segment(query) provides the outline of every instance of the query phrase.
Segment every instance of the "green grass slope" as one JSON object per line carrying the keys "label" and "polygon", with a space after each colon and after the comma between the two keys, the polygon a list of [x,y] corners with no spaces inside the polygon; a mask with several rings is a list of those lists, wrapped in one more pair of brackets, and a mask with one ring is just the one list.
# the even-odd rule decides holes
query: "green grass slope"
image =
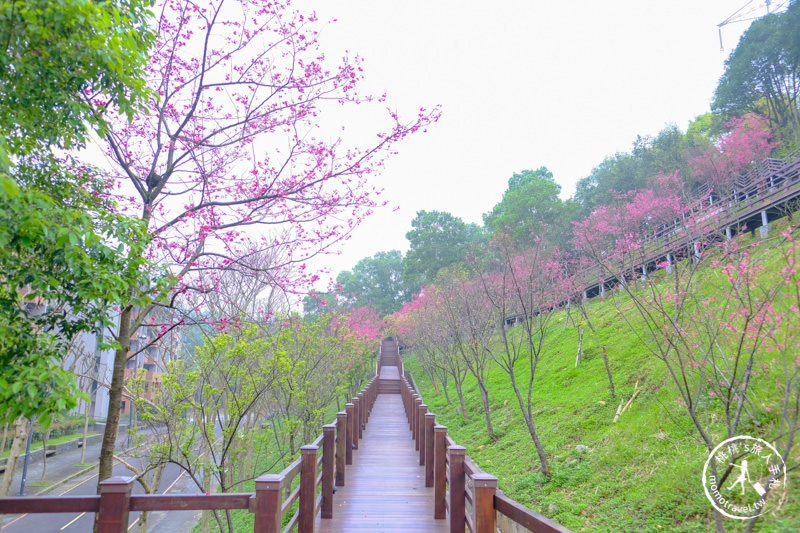
{"label": "green grass slope", "polygon": [[[457,411],[458,403],[454,385],[448,389],[452,403],[447,406],[444,393],[437,391],[414,356],[405,355],[406,368],[411,371],[426,403],[454,438],[484,470],[498,477],[500,489],[520,502],[576,531],[707,531],[715,529],[712,508],[703,491],[701,478],[708,451],[678,401],[679,396],[662,362],[647,352],[623,320],[611,299],[589,301],[586,310],[596,330],[594,334],[585,329],[582,360],[574,367],[580,332],[564,311],[553,317],[534,386],[533,408],[538,431],[551,463],[552,477],[548,482],[538,471],[538,459],[507,374],[496,365],[491,367],[488,385],[495,439],[488,438],[477,383],[469,376],[464,389],[468,420]],[[775,497],[770,500],[773,511],[757,523],[755,531],[800,531],[800,470],[789,472],[788,491],[779,507]],[[767,384],[775,381],[758,380],[753,420],[746,419],[737,434],[774,437],[777,431],[775,396]],[[612,421],[621,401],[628,402],[637,383],[642,389],[615,425]],[[612,398],[602,355],[605,346],[617,394]],[[525,389],[529,373],[524,360],[517,364],[519,384]],[[744,522],[725,518],[726,531],[744,530]],[[800,463],[800,445],[795,445],[788,466]],[[774,226],[772,235],[780,235],[782,221]],[[740,244],[756,242],[747,234]],[[587,446],[589,451],[577,452],[577,445]],[[784,318],[797,321],[797,315]]]}

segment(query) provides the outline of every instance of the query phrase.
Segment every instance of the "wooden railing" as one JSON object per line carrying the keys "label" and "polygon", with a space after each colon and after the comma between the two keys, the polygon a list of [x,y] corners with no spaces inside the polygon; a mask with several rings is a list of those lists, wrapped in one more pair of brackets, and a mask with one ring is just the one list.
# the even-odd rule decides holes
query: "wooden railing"
{"label": "wooden railing", "polygon": [[[296,529],[300,533],[313,533],[317,514],[323,519],[333,518],[333,486],[345,486],[347,465],[352,464],[352,451],[357,448],[377,396],[378,380],[377,375],[347,404],[344,411],[337,414],[336,422],[323,426],[323,433],[312,443],[301,448],[300,457],[278,474],[262,475],[255,480],[256,493],[148,495],[132,495],[134,477],[113,477],[100,483],[100,494],[92,496],[75,496],[0,498],[0,514],[82,512],[98,514],[98,532],[103,533],[126,533],[129,513],[137,511],[211,510],[248,510],[255,515],[254,532],[287,533]],[[288,512],[297,501],[298,506],[285,527],[281,528]],[[293,490],[290,489],[299,476],[299,482]],[[282,495],[289,490],[289,494],[284,500]]]}
{"label": "wooden railing", "polygon": [[425,486],[434,488],[433,518],[442,519],[449,515],[451,532],[464,532],[466,527],[471,533],[496,533],[498,525],[497,512],[506,517],[512,522],[537,533],[566,533],[570,530],[497,491],[497,477],[484,472],[467,457],[465,448],[456,444],[452,437],[447,434],[447,427],[437,423],[435,414],[429,411],[420,394],[414,390],[406,376],[401,376],[401,395],[408,422],[419,453],[419,464],[425,466]]}

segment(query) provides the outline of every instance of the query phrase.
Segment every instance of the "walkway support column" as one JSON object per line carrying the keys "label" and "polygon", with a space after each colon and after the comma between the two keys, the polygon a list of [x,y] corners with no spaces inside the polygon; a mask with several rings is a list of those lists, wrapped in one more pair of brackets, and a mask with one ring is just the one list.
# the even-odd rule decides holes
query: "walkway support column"
{"label": "walkway support column", "polygon": [[347,415],[345,448],[346,458],[346,465],[352,465],[353,447],[353,429],[354,407],[353,403],[347,403],[345,406]]}
{"label": "walkway support column", "polygon": [[336,448],[336,477],[335,482],[336,486],[345,486],[346,444],[346,440],[347,412],[339,412],[337,415],[336,429],[337,427]]}
{"label": "walkway support column", "polygon": [[450,446],[448,450],[449,455],[450,471],[450,533],[463,533],[466,527],[465,510],[465,472],[464,468],[465,452],[465,448],[461,446]]}
{"label": "walkway support column", "polygon": [[97,532],[102,533],[118,533],[127,531],[130,505],[130,497],[135,477],[114,476],[103,481],[99,484],[100,492],[100,500],[97,523]]}
{"label": "walkway support column", "polygon": [[353,410],[352,431],[353,431],[352,435],[353,449],[357,450],[359,446],[360,430],[361,404],[359,397],[355,397],[351,400],[354,407]]}
{"label": "walkway support column", "polygon": [[255,521],[254,530],[266,533],[279,533],[281,530],[281,510],[282,484],[283,476],[275,474],[269,474],[258,477],[255,482],[256,488],[254,517]]}
{"label": "walkway support column", "polygon": [[496,533],[496,513],[494,507],[494,498],[497,486],[497,477],[484,473],[476,473],[472,475],[474,491],[475,529],[475,533]]}
{"label": "walkway support column", "polygon": [[434,436],[435,414],[431,413],[425,413],[425,424],[425,487],[432,487],[434,482],[434,464],[435,460],[434,455]]}
{"label": "walkway support column", "polygon": [[413,415],[413,437],[415,440],[415,450],[419,451],[420,445],[420,414],[423,401],[419,395],[416,395],[414,406],[412,409]]}
{"label": "walkway support column", "polygon": [[321,507],[321,518],[332,518],[333,514],[334,463],[334,451],[336,424],[323,425],[323,445],[321,494],[322,498]]}
{"label": "walkway support column", "polygon": [[421,466],[425,464],[425,452],[426,448],[425,441],[426,433],[425,420],[428,407],[426,404],[421,404],[418,411],[417,448],[419,451],[419,465]]}
{"label": "walkway support column", "polygon": [[437,425],[434,428],[434,519],[446,519],[446,484],[447,466],[446,462],[447,450],[446,435],[447,437],[447,426]]}
{"label": "walkway support column", "polygon": [[301,448],[301,463],[299,499],[298,533],[313,533],[315,524],[316,485],[317,473],[316,468],[317,460],[318,446],[312,445],[306,445]]}
{"label": "walkway support column", "polygon": [[367,403],[364,393],[359,393],[358,397],[360,405],[359,430],[358,432],[359,436],[359,439],[363,439],[363,431],[366,419]]}

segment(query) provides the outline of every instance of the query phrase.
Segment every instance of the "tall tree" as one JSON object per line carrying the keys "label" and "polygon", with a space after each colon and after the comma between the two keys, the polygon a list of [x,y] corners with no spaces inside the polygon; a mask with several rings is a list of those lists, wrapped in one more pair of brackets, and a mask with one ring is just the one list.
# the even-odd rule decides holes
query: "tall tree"
{"label": "tall tree", "polygon": [[712,108],[716,112],[729,117],[739,116],[749,112],[767,115],[777,131],[783,134],[785,140],[797,141],[800,131],[800,59],[800,2],[793,1],[786,12],[768,15],[752,23],[726,62],[726,69],[717,87]]}
{"label": "tall tree", "polygon": [[355,266],[352,271],[341,272],[337,277],[337,283],[341,286],[340,292],[349,306],[356,307],[371,305],[383,316],[399,311],[408,294],[403,284],[402,276],[404,263],[402,253],[397,250],[387,252],[378,252],[373,256],[362,259]]}
{"label": "tall tree", "polygon": [[[120,325],[115,335],[118,344],[109,396],[109,411],[100,460],[100,481],[110,476],[122,397],[125,362],[129,356],[131,335],[146,322],[151,305],[134,314],[133,302],[140,292],[155,293],[160,305],[171,305],[182,296],[193,295],[190,310],[202,308],[202,295],[216,288],[198,273],[241,263],[237,257],[246,232],[261,231],[262,239],[250,245],[249,253],[285,259],[268,267],[272,284],[288,292],[304,289],[316,277],[305,269],[305,259],[324,252],[345,236],[376,206],[368,178],[406,135],[424,128],[438,117],[438,111],[421,111],[406,124],[393,112],[375,144],[359,148],[347,145],[343,139],[319,140],[314,131],[324,125],[325,109],[334,102],[344,105],[371,101],[355,90],[361,78],[361,61],[356,55],[331,65],[319,49],[317,19],[291,10],[287,1],[245,0],[229,6],[218,0],[166,0],[156,3],[158,38],[145,70],[152,91],[144,112],[138,113],[130,124],[121,119],[104,135],[108,154],[115,165],[114,174],[129,212],[134,214],[147,228],[146,258],[169,266],[178,282],[162,292],[147,286],[133,286],[120,300]],[[297,265],[305,276],[286,278],[290,264]]]}
{"label": "tall tree", "polygon": [[460,357],[466,367],[476,380],[480,394],[488,437],[494,438],[488,384],[492,338],[498,321],[494,310],[485,296],[481,284],[475,279],[470,277],[466,270],[457,265],[440,271],[436,279],[435,295],[440,312],[441,322],[440,327],[446,331],[457,352],[453,357]]}
{"label": "tall tree", "polygon": [[519,245],[531,244],[537,236],[541,236],[547,227],[549,233],[558,232],[566,228],[567,221],[563,220],[562,203],[558,196],[561,190],[560,186],[553,180],[553,174],[544,166],[534,171],[527,170],[515,174],[509,179],[508,186],[500,203],[496,204],[491,212],[484,215],[484,224],[489,231],[494,234],[502,233],[507,234]]}
{"label": "tall tree", "polygon": [[481,230],[474,224],[466,224],[458,217],[446,212],[422,210],[418,212],[412,223],[412,230],[406,233],[410,248],[406,255],[403,276],[404,286],[414,294],[424,285],[432,283],[438,271],[443,268],[464,261],[471,243],[480,240]]}
{"label": "tall tree", "polygon": [[[145,97],[143,67],[153,34],[145,27],[150,15],[146,1],[98,2],[87,0],[65,0],[57,3],[44,0],[0,1],[0,39],[6,50],[0,57],[0,253],[3,284],[0,293],[0,411],[17,418],[17,429],[30,426],[25,419],[37,415],[45,427],[53,414],[73,407],[78,399],[75,378],[60,368],[60,358],[77,334],[109,322],[107,308],[128,285],[138,283],[141,260],[134,260],[126,271],[125,253],[140,246],[137,224],[117,214],[106,182],[92,169],[62,161],[50,155],[54,147],[82,147],[90,131],[106,131],[109,110],[126,117]],[[1,493],[6,491],[14,473],[17,453],[10,456]],[[15,434],[23,439],[25,430]]]}
{"label": "tall tree", "polygon": [[[476,263],[479,282],[485,299],[494,311],[495,329],[500,334],[501,344],[487,346],[486,350],[502,370],[508,374],[522,414],[539,459],[542,473],[546,478],[550,476],[549,463],[536,427],[532,406],[536,373],[544,350],[544,341],[553,312],[568,295],[564,289],[568,286],[563,281],[563,266],[556,261],[557,251],[540,240],[521,254],[516,253],[509,239],[497,239],[487,259]],[[526,389],[520,389],[520,373],[529,372]],[[512,317],[516,327],[506,327],[506,321]],[[522,369],[516,364],[521,360],[527,362],[527,368]]]}
{"label": "tall tree", "polygon": [[648,187],[648,180],[659,174],[672,174],[676,171],[681,171],[683,175],[687,175],[687,144],[694,146],[693,142],[698,136],[696,130],[703,127],[704,122],[699,122],[688,140],[676,125],[667,125],[656,137],[644,136],[637,136],[630,153],[619,153],[607,158],[599,165],[593,169],[591,174],[577,182],[575,199],[579,205],[579,215],[585,217],[598,207],[613,203],[619,194]]}

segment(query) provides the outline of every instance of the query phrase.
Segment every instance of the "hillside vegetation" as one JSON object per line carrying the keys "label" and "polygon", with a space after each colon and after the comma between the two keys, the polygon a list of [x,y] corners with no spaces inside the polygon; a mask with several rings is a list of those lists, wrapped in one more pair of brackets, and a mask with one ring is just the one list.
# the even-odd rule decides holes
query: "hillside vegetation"
{"label": "hillside vegetation", "polygon": [[[498,476],[500,489],[539,512],[576,531],[706,531],[715,529],[714,512],[704,493],[701,477],[709,451],[682,403],[679,391],[664,362],[653,355],[636,334],[647,326],[633,310],[634,300],[619,287],[585,303],[586,319],[577,308],[558,310],[550,317],[532,391],[531,406],[539,436],[550,462],[551,476],[546,480],[508,375],[490,358],[485,373],[494,437],[488,433],[477,379],[469,373],[462,386],[468,419],[462,416],[452,378],[448,381],[449,405],[440,380],[431,378],[409,345],[404,360],[428,406],[458,443],[467,447],[467,452],[485,471]],[[773,439],[780,433],[781,415],[793,419],[796,432],[796,391],[790,393],[790,402],[785,406],[785,370],[796,376],[798,313],[793,307],[781,317],[789,325],[781,342],[791,345],[784,361],[778,353],[757,347],[748,397],[752,400],[737,429],[737,434]],[[762,286],[776,285],[784,252],[795,248],[781,233],[789,224],[785,218],[773,226],[769,239],[761,241],[747,233],[738,239],[739,249],[750,252]],[[799,473],[796,468],[788,473],[788,490],[774,491],[769,497],[770,512],[756,523],[755,531],[796,531],[800,518]],[[715,442],[725,440],[724,405],[711,388],[703,393],[698,411]],[[701,285],[699,292],[706,294],[721,293],[726,282],[712,265],[702,270],[695,281]],[[526,389],[530,368],[526,354],[515,364],[517,383]],[[748,522],[724,518],[725,530],[744,530]],[[787,468],[800,464],[800,449],[795,445],[786,461]],[[602,352],[606,352],[617,396],[612,396]],[[652,282],[663,289],[667,287],[662,269]],[[502,342],[496,330],[489,343],[492,351]],[[576,364],[581,327],[584,331],[580,361]],[[723,251],[709,251],[708,264],[715,265],[713,255]],[[619,407],[630,403],[614,424]],[[646,290],[640,280],[632,292]],[[703,306],[708,303],[700,300],[691,305]]]}

